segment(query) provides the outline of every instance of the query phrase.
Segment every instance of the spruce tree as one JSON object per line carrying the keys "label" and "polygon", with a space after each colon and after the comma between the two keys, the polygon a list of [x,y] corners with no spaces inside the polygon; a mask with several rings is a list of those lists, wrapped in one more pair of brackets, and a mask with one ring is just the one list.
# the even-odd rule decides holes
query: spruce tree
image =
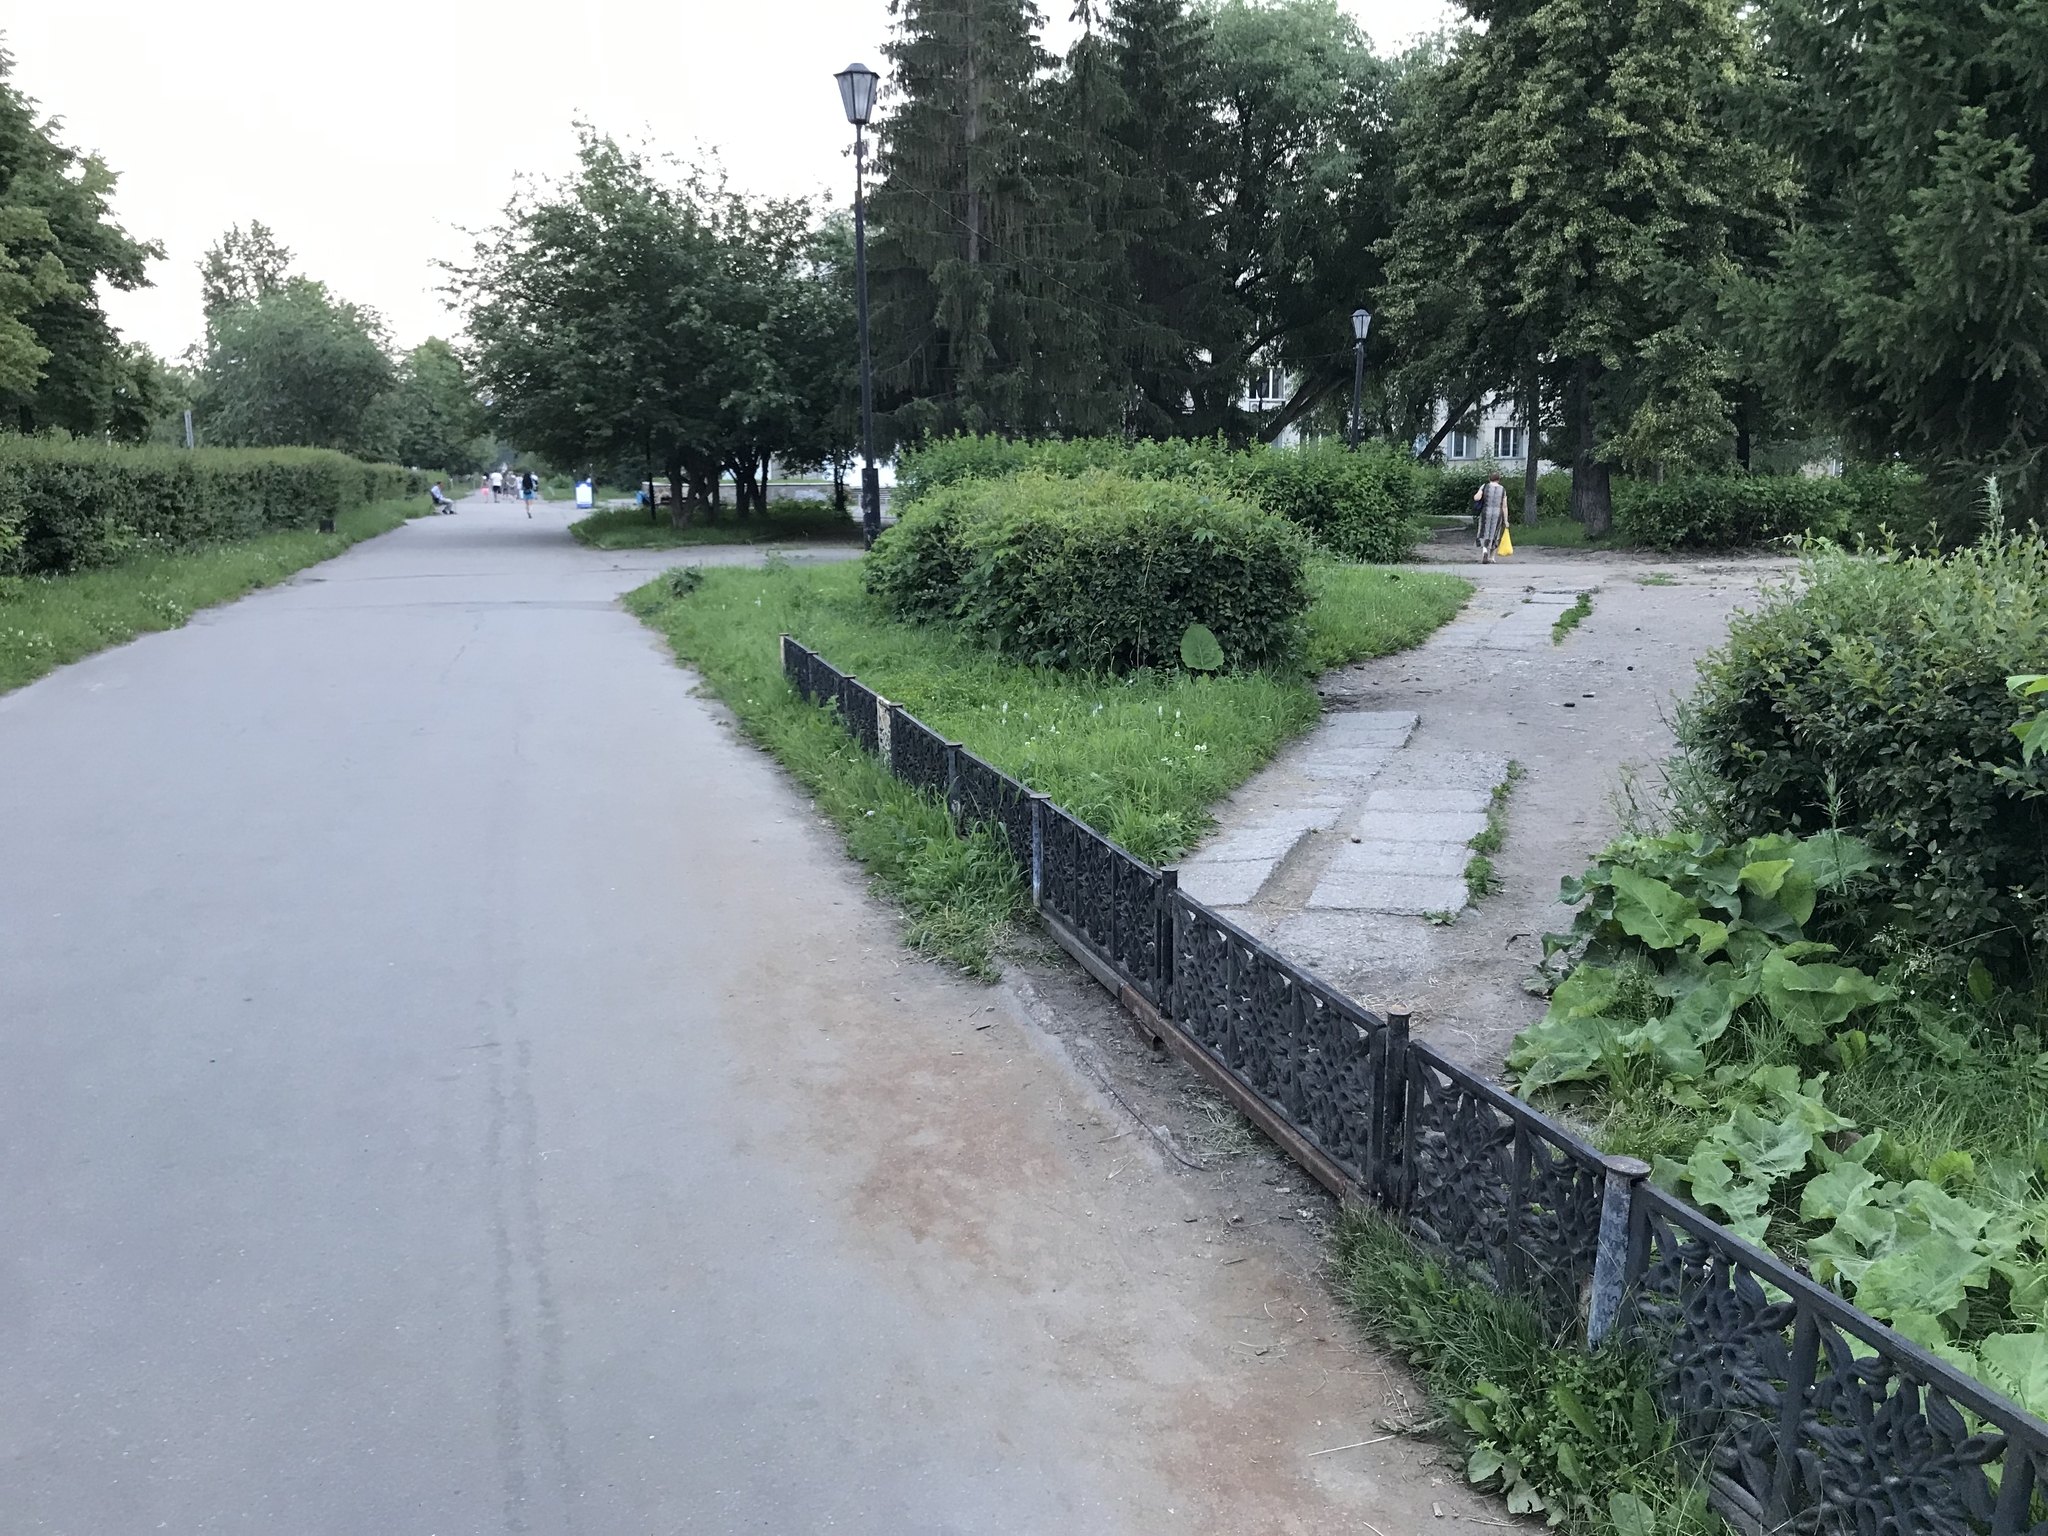
{"label": "spruce tree", "polygon": [[890,112],[879,126],[871,261],[878,376],[900,402],[892,414],[900,437],[960,429],[1029,435],[1051,429],[1058,421],[1058,370],[1046,358],[1070,351],[1068,293],[1058,270],[1060,219],[1047,217],[1040,79],[1053,63],[1037,42],[1042,17],[1030,0],[892,0],[897,31],[888,45]]}
{"label": "spruce tree", "polygon": [[2048,32],[2039,0],[1773,0],[1762,8],[1765,45],[1776,83],[1769,117],[1774,137],[1794,159],[1805,191],[1799,221],[1786,232],[1770,282],[1756,285],[1748,309],[1786,392],[1815,402],[1820,415],[1856,448],[1880,457],[1902,452],[1948,486],[1952,505],[1974,502],[1981,475],[2001,474],[2005,496],[2034,516],[2048,503]]}
{"label": "spruce tree", "polygon": [[1139,435],[1164,436],[1187,430],[1194,398],[1208,369],[1209,344],[1237,323],[1206,201],[1224,162],[1218,125],[1208,94],[1213,88],[1208,19],[1183,0],[1113,0],[1104,17],[1105,51],[1116,106],[1108,135],[1119,177],[1118,196],[1108,206],[1121,238],[1113,331],[1120,361],[1132,387],[1131,426]]}

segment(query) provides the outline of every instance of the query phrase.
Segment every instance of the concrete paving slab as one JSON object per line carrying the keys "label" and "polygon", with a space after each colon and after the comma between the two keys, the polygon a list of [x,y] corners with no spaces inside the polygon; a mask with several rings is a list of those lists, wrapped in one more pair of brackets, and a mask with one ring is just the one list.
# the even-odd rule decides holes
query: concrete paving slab
{"label": "concrete paving slab", "polygon": [[1491,790],[1458,789],[1439,786],[1404,785],[1396,787],[1372,789],[1364,802],[1367,812],[1391,811],[1480,813],[1482,817],[1491,804]]}
{"label": "concrete paving slab", "polygon": [[1439,911],[1459,912],[1467,904],[1468,894],[1462,878],[1408,874],[1388,874],[1360,871],[1344,879],[1325,878],[1307,902],[1309,909],[1344,909],[1361,912],[1419,915]]}
{"label": "concrete paving slab", "polygon": [[1431,875],[1462,875],[1472,851],[1460,844],[1429,842],[1394,842],[1366,840],[1339,845],[1322,880],[1346,880],[1354,873]]}
{"label": "concrete paving slab", "polygon": [[1353,833],[1365,841],[1442,843],[1462,846],[1486,830],[1487,821],[1483,813],[1465,812],[1392,810],[1369,808],[1351,825]]}
{"label": "concrete paving slab", "polygon": [[1207,861],[1180,866],[1180,887],[1195,899],[1215,907],[1232,907],[1250,904],[1277,865],[1277,860]]}
{"label": "concrete paving slab", "polygon": [[1259,860],[1274,862],[1284,859],[1311,829],[1328,824],[1331,818],[1328,812],[1308,807],[1297,807],[1290,811],[1229,830],[1181,864],[1183,869],[1208,863]]}
{"label": "concrete paving slab", "polygon": [[1311,778],[1329,781],[1362,782],[1378,776],[1393,758],[1394,750],[1359,746],[1324,746],[1319,742],[1292,763],[1294,770]]}

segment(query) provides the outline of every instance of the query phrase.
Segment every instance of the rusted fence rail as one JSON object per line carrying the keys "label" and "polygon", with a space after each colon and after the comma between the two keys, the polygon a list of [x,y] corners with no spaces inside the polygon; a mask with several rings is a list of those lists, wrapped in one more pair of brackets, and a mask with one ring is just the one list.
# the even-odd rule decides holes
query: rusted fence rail
{"label": "rusted fence rail", "polygon": [[1410,1037],[1407,1014],[1369,1012],[1178,889],[1174,869],[1155,869],[785,635],[782,667],[800,696],[836,710],[847,730],[906,783],[942,799],[962,828],[993,827],[1029,879],[1033,904],[1055,939],[1122,1002],[1142,1031],[1192,1065],[1335,1195],[1396,1213],[1419,1239],[1501,1287],[1526,1296],[1552,1324],[1592,1345],[1619,1326],[1654,1352],[1665,1409],[1687,1443],[1706,1447],[1713,1504],[1740,1530],[1850,1536],[2047,1536],[2048,1425],[1646,1181],[1643,1163],[1605,1156],[1524,1102]]}

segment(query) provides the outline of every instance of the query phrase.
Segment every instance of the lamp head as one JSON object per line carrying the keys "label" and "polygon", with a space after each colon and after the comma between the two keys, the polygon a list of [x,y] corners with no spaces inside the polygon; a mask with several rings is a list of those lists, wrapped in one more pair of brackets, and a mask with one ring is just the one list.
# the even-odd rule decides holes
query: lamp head
{"label": "lamp head", "polygon": [[1351,317],[1354,336],[1357,341],[1362,342],[1367,338],[1372,318],[1371,313],[1363,307],[1354,311]]}
{"label": "lamp head", "polygon": [[846,115],[849,122],[857,126],[865,126],[870,121],[880,76],[864,64],[855,62],[836,75]]}

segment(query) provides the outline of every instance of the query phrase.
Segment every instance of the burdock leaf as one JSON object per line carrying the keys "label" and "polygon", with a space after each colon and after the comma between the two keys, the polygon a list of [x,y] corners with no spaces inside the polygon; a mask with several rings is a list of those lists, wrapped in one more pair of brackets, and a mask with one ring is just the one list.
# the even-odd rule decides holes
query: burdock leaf
{"label": "burdock leaf", "polygon": [[1180,641],[1180,657],[1184,666],[1195,671],[1218,671],[1225,665],[1225,655],[1216,636],[1206,625],[1194,623],[1188,626]]}

